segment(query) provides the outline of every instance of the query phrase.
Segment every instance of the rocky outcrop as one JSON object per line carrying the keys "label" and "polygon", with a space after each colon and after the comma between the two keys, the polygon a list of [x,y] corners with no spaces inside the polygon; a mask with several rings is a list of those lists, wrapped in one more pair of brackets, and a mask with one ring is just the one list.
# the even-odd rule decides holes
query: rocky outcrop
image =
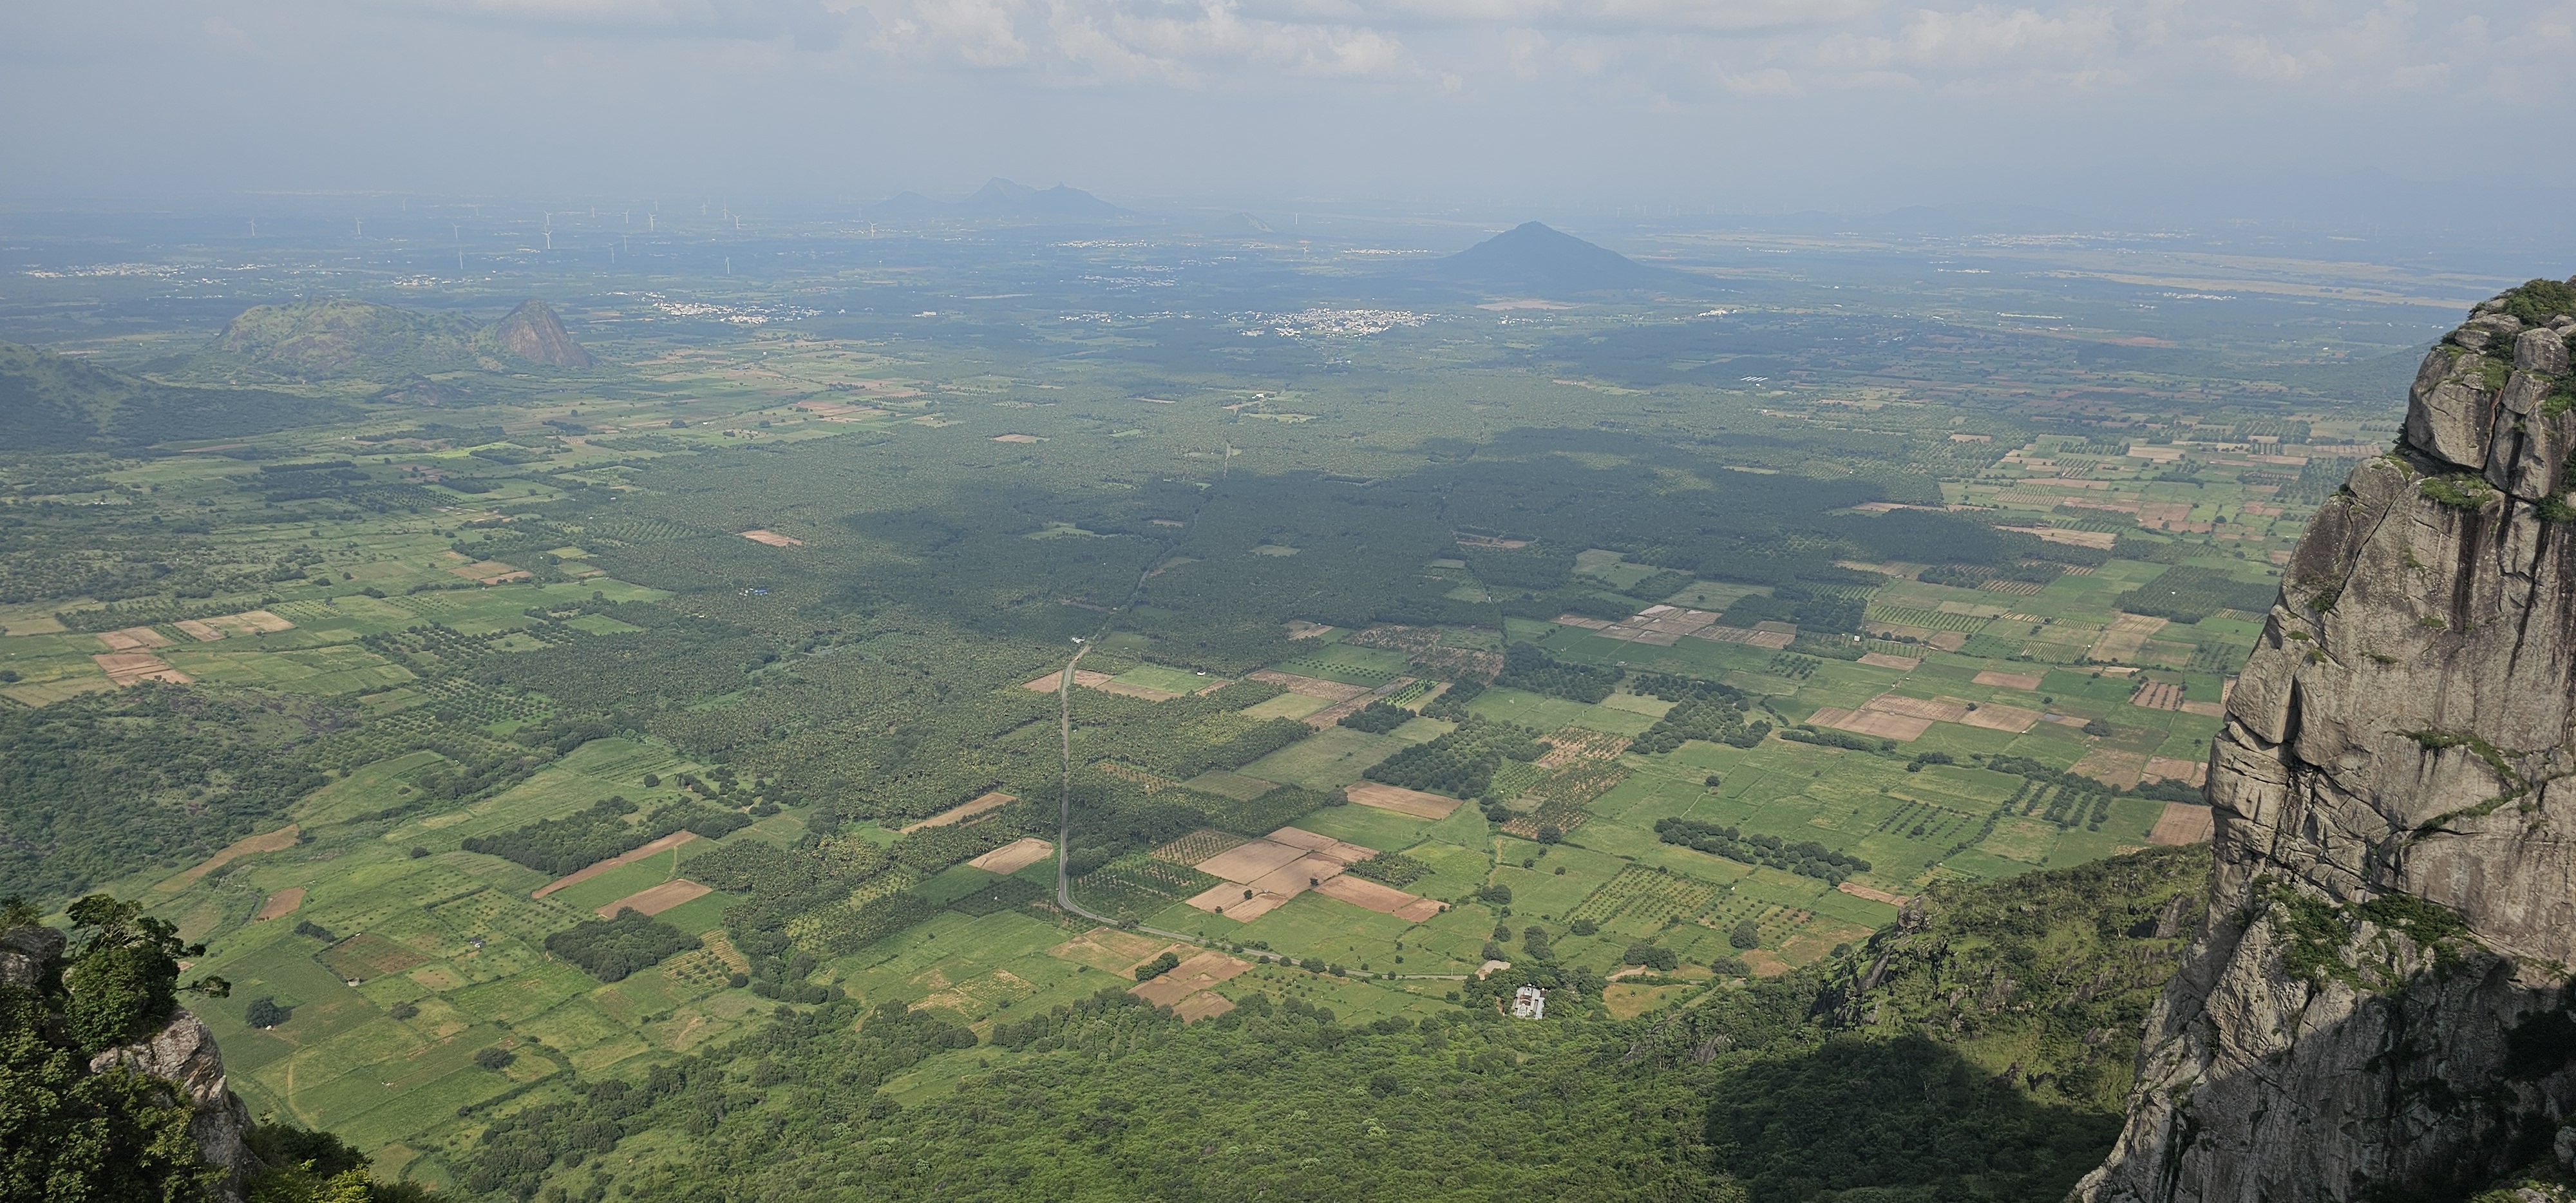
{"label": "rocky outcrop", "polygon": [[492,328],[492,335],[502,348],[524,360],[554,367],[586,369],[595,365],[595,359],[572,338],[550,306],[540,300],[531,299],[525,301]]}
{"label": "rocky outcrop", "polygon": [[175,1083],[193,1108],[188,1131],[199,1145],[205,1161],[229,1171],[218,1190],[221,1198],[234,1203],[246,1197],[249,1177],[261,1168],[246,1143],[254,1123],[246,1105],[229,1088],[221,1053],[206,1026],[188,1010],[176,1010],[162,1030],[143,1042],[105,1050],[92,1058],[89,1070],[94,1074],[120,1067]]}
{"label": "rocky outcrop", "polygon": [[2576,1023],[2566,990],[2576,934],[2576,516],[2565,495],[2576,424],[2568,338],[2576,333],[2576,287],[2538,281],[2485,304],[2423,361],[2398,447],[2357,469],[2303,538],[2213,747],[2209,794],[2218,821],[2209,923],[2150,1018],[2126,1126],[2112,1157],[2077,1190],[2086,1201],[2226,1203],[2459,1197],[2533,1161],[2576,1154],[2565,1129],[2576,1106]]}
{"label": "rocky outcrop", "polygon": [[46,988],[67,948],[67,939],[61,931],[43,926],[23,926],[0,931],[0,986],[14,986],[34,991]]}

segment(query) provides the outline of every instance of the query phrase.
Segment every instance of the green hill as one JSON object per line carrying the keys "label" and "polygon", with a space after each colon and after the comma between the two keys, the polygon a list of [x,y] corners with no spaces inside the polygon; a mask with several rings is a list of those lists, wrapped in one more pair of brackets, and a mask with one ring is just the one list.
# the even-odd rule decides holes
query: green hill
{"label": "green hill", "polygon": [[523,371],[552,368],[588,368],[596,361],[570,337],[550,307],[538,300],[527,300],[501,321],[488,326],[460,314],[425,313],[348,297],[250,308],[234,318],[214,344],[194,360],[190,370],[197,375],[236,381],[358,379],[386,383],[443,373]]}
{"label": "green hill", "polygon": [[0,343],[0,451],[62,451],[136,446],[162,442],[237,437],[348,419],[357,411],[337,403],[264,390],[169,386],[97,367],[79,360],[17,344]]}

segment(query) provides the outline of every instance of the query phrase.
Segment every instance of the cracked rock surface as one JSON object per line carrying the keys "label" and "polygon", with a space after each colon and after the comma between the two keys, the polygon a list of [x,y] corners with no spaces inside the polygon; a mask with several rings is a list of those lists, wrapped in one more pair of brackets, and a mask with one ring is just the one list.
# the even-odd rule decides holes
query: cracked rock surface
{"label": "cracked rock surface", "polygon": [[2569,375],[2576,287],[2537,281],[2486,303],[2428,355],[2412,386],[2401,441],[2391,454],[2360,465],[2303,537],[2213,746],[2208,792],[2217,818],[2210,921],[2150,1018],[2125,1128],[2109,1160],[2078,1187],[2078,1199],[2118,1203],[2455,1197],[2576,1143],[2565,1135],[2576,1100],[2576,1020],[2567,1013],[2569,969],[2576,966],[2576,756],[2568,748],[2576,703],[2576,510],[2568,507],[2568,460],[2576,450],[2576,378]]}

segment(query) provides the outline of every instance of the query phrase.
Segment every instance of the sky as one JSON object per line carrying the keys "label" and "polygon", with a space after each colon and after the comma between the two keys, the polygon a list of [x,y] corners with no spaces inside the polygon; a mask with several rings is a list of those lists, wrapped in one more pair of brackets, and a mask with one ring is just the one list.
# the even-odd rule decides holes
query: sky
{"label": "sky", "polygon": [[2141,219],[2378,222],[2536,213],[2576,195],[2576,157],[2563,152],[2576,82],[2576,0],[2093,0],[1971,4],[1942,0],[84,0],[0,6],[0,195],[29,199],[343,190],[591,199],[712,196],[737,204],[870,200],[908,189],[955,196],[997,175],[1040,186],[1066,182],[1132,205],[1249,207],[1364,201],[1491,212],[1521,207],[1657,213],[1878,212],[1909,205],[2021,205]]}

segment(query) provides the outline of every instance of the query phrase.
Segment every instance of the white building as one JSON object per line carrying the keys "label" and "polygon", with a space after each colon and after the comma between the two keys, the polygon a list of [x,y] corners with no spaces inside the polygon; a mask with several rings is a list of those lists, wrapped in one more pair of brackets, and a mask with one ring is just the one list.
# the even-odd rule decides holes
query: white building
{"label": "white building", "polygon": [[1517,989],[1513,1000],[1512,1013],[1517,1019],[1542,1019],[1546,999],[1545,992],[1539,988],[1525,985]]}

